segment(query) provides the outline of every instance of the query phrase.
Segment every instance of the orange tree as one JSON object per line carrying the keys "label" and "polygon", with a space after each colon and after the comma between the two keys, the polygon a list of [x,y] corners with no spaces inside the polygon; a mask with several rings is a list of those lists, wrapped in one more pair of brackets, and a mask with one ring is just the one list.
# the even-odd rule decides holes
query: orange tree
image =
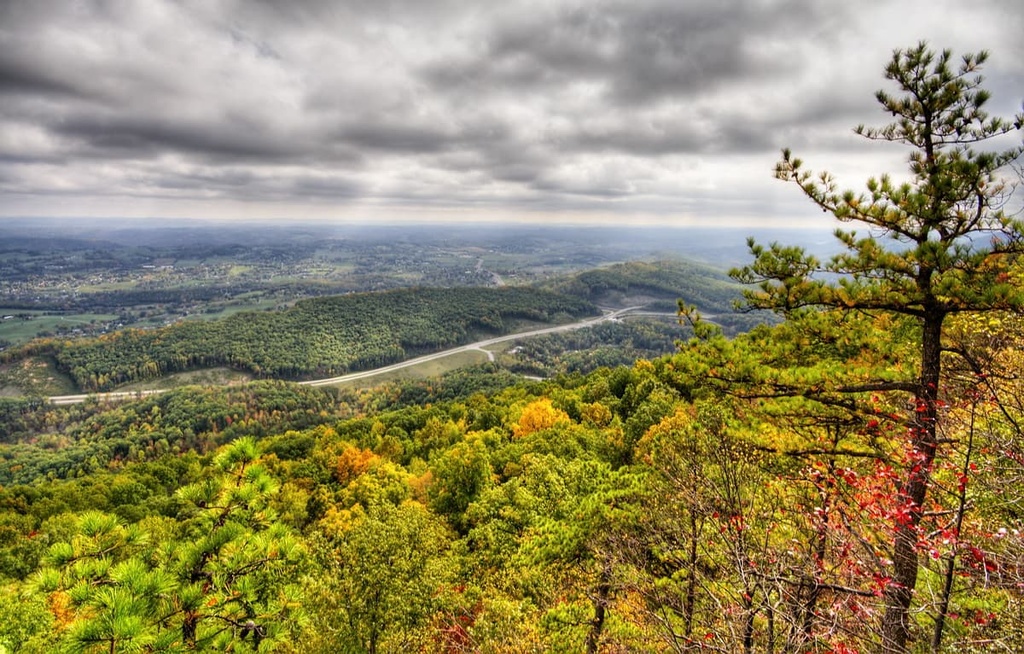
{"label": "orange tree", "polygon": [[1002,172],[1023,153],[1020,146],[998,151],[985,146],[1020,129],[1024,115],[1007,121],[989,116],[983,108],[989,98],[978,72],[988,53],[964,55],[957,65],[948,50],[937,54],[924,43],[895,52],[884,73],[898,88],[898,93],[877,92],[878,103],[896,119],[882,128],[857,127],[855,131],[866,138],[910,146],[908,181],[897,183],[887,175],[868,180],[866,192],[842,191],[829,173],[812,174],[787,149],[776,168],[777,178],[794,183],[816,205],[844,223],[866,227],[866,234],[843,228],[834,231],[843,251],[824,262],[796,247],[750,243],[754,262],[732,273],[737,280],[757,286],[746,293],[747,307],[772,310],[797,320],[814,312],[858,313],[909,321],[916,359],[903,377],[778,389],[780,394],[793,394],[836,406],[865,392],[902,394],[909,399],[902,470],[895,484],[898,509],[892,512],[891,578],[884,590],[885,611],[881,623],[881,648],[887,652],[906,652],[911,635],[909,619],[919,568],[919,536],[934,465],[943,454],[938,429],[944,394],[942,369],[944,328],[950,315],[1024,309],[1024,292],[1007,275],[1013,259],[1024,251],[1024,225],[1004,210],[1012,189]]}

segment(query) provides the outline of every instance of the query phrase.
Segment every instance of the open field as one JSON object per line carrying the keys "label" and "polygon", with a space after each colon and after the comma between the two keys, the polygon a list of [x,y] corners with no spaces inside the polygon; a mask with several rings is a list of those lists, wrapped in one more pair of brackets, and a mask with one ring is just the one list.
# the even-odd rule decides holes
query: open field
{"label": "open field", "polygon": [[117,391],[130,391],[163,390],[192,385],[211,386],[223,386],[252,381],[251,375],[224,367],[211,368],[170,374],[160,378],[125,385],[118,387]]}
{"label": "open field", "polygon": [[116,319],[118,315],[89,313],[81,314],[54,315],[39,311],[28,311],[20,309],[0,309],[0,315],[13,317],[0,320],[0,341],[7,341],[16,345],[26,342],[40,335],[48,333],[52,335],[59,333],[72,332],[76,329],[107,323]]}
{"label": "open field", "polygon": [[248,298],[242,301],[236,299],[226,303],[213,303],[202,312],[190,315],[188,319],[196,319],[207,320],[224,318],[245,311],[256,311],[272,309],[289,304],[272,299]]}
{"label": "open field", "polygon": [[341,388],[363,388],[376,386],[389,382],[410,379],[419,379],[436,377],[457,369],[489,361],[485,351],[475,350],[460,352],[407,367],[332,385]]}
{"label": "open field", "polygon": [[77,290],[82,293],[97,293],[128,290],[140,287],[140,281],[145,281],[149,282],[153,281],[152,275],[148,275],[145,279],[135,280],[114,281],[92,284],[85,284],[77,287]]}
{"label": "open field", "polygon": [[0,397],[12,397],[29,395],[42,396],[62,395],[77,392],[77,389],[70,377],[58,371],[50,357],[29,357],[22,360],[6,364],[0,364]]}

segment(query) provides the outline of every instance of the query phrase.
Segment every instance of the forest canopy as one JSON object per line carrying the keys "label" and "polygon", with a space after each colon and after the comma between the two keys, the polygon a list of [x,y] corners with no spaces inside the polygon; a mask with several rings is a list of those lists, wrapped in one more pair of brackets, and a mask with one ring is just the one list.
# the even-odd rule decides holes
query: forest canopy
{"label": "forest canopy", "polygon": [[251,372],[254,376],[297,379],[331,376],[385,365],[421,354],[468,343],[473,335],[507,333],[514,321],[557,322],[598,314],[597,308],[585,300],[528,288],[510,287],[497,289],[465,287],[448,289],[424,288],[307,299],[284,311],[244,312],[217,321],[185,321],[155,330],[127,329],[92,339],[37,341],[5,355],[10,358],[24,354],[51,354],[60,369],[70,374],[81,390],[100,391],[173,372],[223,365]]}

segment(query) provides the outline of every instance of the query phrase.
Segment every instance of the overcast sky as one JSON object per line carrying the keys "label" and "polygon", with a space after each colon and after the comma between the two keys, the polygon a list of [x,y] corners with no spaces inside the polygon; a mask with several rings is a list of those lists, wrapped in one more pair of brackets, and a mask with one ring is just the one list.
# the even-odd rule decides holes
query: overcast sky
{"label": "overcast sky", "polygon": [[625,0],[619,1],[491,0],[0,0],[0,216],[82,216],[321,219],[387,222],[426,219],[644,222],[660,220],[707,225],[777,221],[793,224],[818,216],[793,187],[771,179],[780,148],[790,146],[814,168],[834,170],[846,186],[860,187],[869,175],[902,169],[905,152],[853,136],[852,126],[885,124],[873,92],[886,86],[881,71],[893,50],[925,40],[959,53],[988,49],[992,56],[985,70],[993,114],[1010,116],[1024,100],[1024,2],[1017,0]]}

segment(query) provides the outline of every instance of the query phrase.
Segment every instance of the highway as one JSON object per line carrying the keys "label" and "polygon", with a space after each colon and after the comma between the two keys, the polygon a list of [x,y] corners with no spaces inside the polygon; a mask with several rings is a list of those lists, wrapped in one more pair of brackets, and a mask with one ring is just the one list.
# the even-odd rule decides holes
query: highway
{"label": "highway", "polygon": [[638,310],[643,307],[637,306],[608,312],[601,316],[584,320],[579,322],[495,337],[442,351],[418,357],[372,370],[352,373],[326,379],[298,382],[303,385],[318,386],[334,384],[357,380],[410,367],[422,363],[446,357],[457,353],[475,350],[485,351],[486,347],[500,343],[541,335],[569,331],[586,327],[617,318],[627,313]]}
{"label": "highway", "polygon": [[120,400],[140,399],[146,396],[166,392],[162,389],[154,390],[127,391],[103,393],[56,396],[51,396],[47,398],[50,403],[56,405],[69,405],[83,402],[90,397],[94,397],[98,399],[115,401]]}
{"label": "highway", "polygon": [[[411,359],[379,368],[323,379],[298,382],[299,384],[313,386],[325,386],[367,378],[391,372],[466,351],[479,350],[486,353],[492,361],[494,355],[484,348],[497,344],[541,335],[564,332],[589,327],[607,321],[617,319],[623,315],[639,311],[643,306],[634,306],[612,311],[607,311],[603,315],[572,323],[500,336],[487,339]],[[104,393],[52,396],[47,399],[50,403],[56,405],[65,405],[83,402],[90,397],[111,401],[135,399],[165,392],[161,390],[125,391]]]}

